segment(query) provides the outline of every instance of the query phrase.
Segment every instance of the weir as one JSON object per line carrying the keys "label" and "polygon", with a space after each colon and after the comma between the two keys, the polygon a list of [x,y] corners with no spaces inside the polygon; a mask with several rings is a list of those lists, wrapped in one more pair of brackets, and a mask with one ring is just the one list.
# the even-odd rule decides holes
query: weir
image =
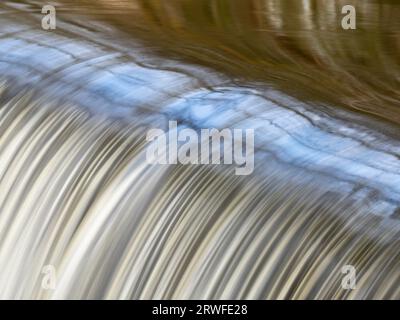
{"label": "weir", "polygon": [[[333,56],[317,33],[302,53],[292,47],[290,37],[277,32],[271,42],[270,61],[263,55],[250,59],[258,50],[233,45],[221,19],[220,31],[226,35],[224,45],[212,49],[199,26],[190,24],[189,32],[179,32],[185,25],[181,1],[173,1],[167,12],[176,18],[164,20],[165,42],[159,39],[157,23],[160,7],[155,0],[145,7],[141,1],[84,1],[81,6],[75,1],[59,1],[60,7],[76,8],[77,15],[57,12],[57,30],[41,30],[39,1],[8,1],[0,4],[0,80],[0,298],[27,299],[313,299],[400,298],[400,146],[397,120],[398,96],[393,75],[385,77],[386,69],[398,76],[395,58],[387,54],[387,65],[376,77],[378,83],[387,83],[386,91],[367,80],[377,66],[369,68],[354,84],[347,73],[343,81],[324,82],[344,65],[354,66],[353,55]],[[235,176],[233,166],[159,165],[146,162],[146,134],[154,127],[167,131],[169,121],[176,121],[191,129],[255,128],[255,169],[249,176]],[[361,95],[345,95],[337,99],[326,92],[339,92],[347,82],[383,104],[371,114],[372,98],[363,103]],[[342,267],[352,264],[357,272],[356,290],[345,290],[342,286]],[[42,286],[44,266],[53,266],[56,273],[55,289],[47,289]],[[296,61],[296,73],[270,64],[276,59]],[[128,24],[119,10],[132,12],[124,16],[141,18],[142,29]],[[330,58],[337,69],[323,68],[314,51]],[[233,10],[237,24],[233,28],[240,33],[246,19]],[[184,49],[179,57],[171,35],[176,32]],[[221,7],[212,9],[212,16],[222,18],[218,12],[231,6],[228,1],[220,1]],[[207,65],[203,50],[229,60],[212,60]],[[321,76],[313,81],[301,74],[300,68]],[[278,7],[277,1],[264,1],[273,12]],[[288,37],[279,49],[275,45],[281,37]],[[255,7],[263,11],[260,1],[249,1]],[[278,29],[282,24],[272,19],[268,23]],[[247,77],[240,73],[247,62]],[[364,62],[375,61],[373,56],[366,56]],[[263,79],[264,70],[272,71]],[[380,57],[388,53],[383,48]]]}

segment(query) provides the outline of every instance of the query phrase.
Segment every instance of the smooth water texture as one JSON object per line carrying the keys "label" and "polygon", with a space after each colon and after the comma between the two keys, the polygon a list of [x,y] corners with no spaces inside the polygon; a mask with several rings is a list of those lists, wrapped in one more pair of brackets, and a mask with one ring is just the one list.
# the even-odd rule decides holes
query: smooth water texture
{"label": "smooth water texture", "polygon": [[[276,298],[305,299],[400,298],[400,198],[399,81],[400,5],[393,1],[364,1],[358,5],[358,30],[344,31],[340,27],[342,1],[253,0],[187,1],[74,1],[57,1],[57,30],[41,30],[41,1],[7,1],[0,3],[0,75],[1,83],[0,115],[0,298],[90,298],[121,299],[143,298],[256,299]],[[178,120],[182,125],[194,128],[254,128],[256,133],[256,171],[249,177],[234,176],[234,166],[158,166],[145,162],[145,134],[149,128],[166,128],[169,120]],[[345,291],[341,286],[342,266],[353,265],[357,271],[357,289]],[[43,266],[54,266],[57,276],[55,289],[43,289]]]}

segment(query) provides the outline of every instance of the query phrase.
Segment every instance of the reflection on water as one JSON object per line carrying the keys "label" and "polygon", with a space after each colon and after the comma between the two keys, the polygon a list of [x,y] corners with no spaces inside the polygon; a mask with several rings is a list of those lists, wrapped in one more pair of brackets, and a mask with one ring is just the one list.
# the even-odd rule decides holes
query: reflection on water
{"label": "reflection on water", "polygon": [[[51,32],[40,30],[42,1],[4,1],[0,5],[0,70],[1,74],[0,97],[0,273],[0,297],[22,298],[399,298],[400,189],[399,94],[399,5],[394,1],[357,1],[359,28],[355,31],[340,30],[340,7],[346,1],[248,0],[203,0],[57,1],[57,31]],[[256,175],[237,178],[228,167],[148,166],[144,159],[144,136],[148,127],[164,127],[170,118],[193,128],[235,127],[256,129]],[[360,291],[344,291],[339,288],[342,264],[353,264],[357,267]],[[58,287],[53,293],[40,288],[41,266],[50,263],[56,267],[60,275]]]}
{"label": "reflection on water", "polygon": [[238,77],[256,81],[265,81],[279,89],[308,101],[328,103],[369,113],[393,121],[400,122],[400,3],[396,1],[374,0],[356,1],[357,15],[357,31],[341,30],[341,8],[349,1],[313,0],[300,1],[296,0],[223,0],[211,1],[207,0],[189,1],[135,0],[131,1],[100,1],[100,7],[93,11],[98,14],[104,10],[115,10],[104,17],[126,32],[145,39],[150,46],[158,48],[160,52],[231,73]]}
{"label": "reflection on water", "polygon": [[[59,16],[76,24],[86,24],[88,14],[114,25],[126,34],[144,40],[149,48],[162,54],[207,66],[253,82],[265,82],[278,89],[307,101],[332,105],[336,107],[362,111],[390,121],[400,122],[399,104],[400,86],[400,4],[396,1],[378,0],[357,1],[357,30],[341,30],[341,8],[348,3],[344,0],[337,1],[323,0],[245,0],[200,0],[196,1],[174,0],[169,1],[155,0],[119,0],[85,1],[65,0],[59,2]],[[30,10],[39,10],[41,1],[24,1]]]}

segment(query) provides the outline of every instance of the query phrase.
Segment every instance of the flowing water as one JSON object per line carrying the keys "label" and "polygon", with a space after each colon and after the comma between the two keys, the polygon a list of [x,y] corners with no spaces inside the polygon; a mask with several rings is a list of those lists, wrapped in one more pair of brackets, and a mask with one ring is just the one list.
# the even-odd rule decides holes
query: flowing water
{"label": "flowing water", "polygon": [[[358,30],[347,31],[340,29],[341,7],[349,1],[298,0],[209,0],[53,1],[57,9],[57,30],[41,30],[41,1],[2,1],[0,9],[0,298],[67,299],[285,299],[323,299],[400,298],[400,69],[400,4],[395,1],[357,1]],[[255,128],[256,137],[255,172],[250,176],[236,176],[231,165],[151,165],[146,162],[146,133],[149,128],[166,128],[169,120],[178,120],[182,126],[198,128]],[[357,274],[355,290],[342,288],[343,266],[353,265]],[[43,287],[44,268],[52,265],[56,275],[55,288]]]}

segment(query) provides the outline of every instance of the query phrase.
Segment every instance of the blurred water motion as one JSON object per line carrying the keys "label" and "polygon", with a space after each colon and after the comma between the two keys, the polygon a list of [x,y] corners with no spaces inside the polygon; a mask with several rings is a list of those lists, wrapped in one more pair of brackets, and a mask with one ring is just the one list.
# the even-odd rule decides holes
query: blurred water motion
{"label": "blurred water motion", "polygon": [[105,19],[112,22],[122,30],[146,40],[148,45],[158,48],[159,52],[224,71],[246,80],[267,82],[278,89],[309,101],[333,104],[337,107],[353,109],[399,123],[400,91],[400,4],[396,1],[353,1],[357,8],[357,30],[349,31],[341,29],[341,9],[349,1],[311,0],[300,1],[290,0],[251,0],[183,1],[136,0],[132,1],[102,1],[105,7],[94,10],[97,14],[111,8],[112,14],[106,15]]}
{"label": "blurred water motion", "polygon": [[[287,298],[400,298],[400,194],[399,87],[400,5],[393,1],[357,1],[358,30],[345,31],[340,28],[341,8],[347,1],[293,1],[186,0],[78,1],[53,1],[57,9],[57,31],[43,31],[40,26],[42,1],[7,1],[0,4],[0,75],[2,93],[0,103],[0,298]],[[256,173],[249,177],[236,177],[229,166],[152,166],[145,163],[144,135],[149,127],[165,127],[170,118],[192,128],[256,128]],[[341,289],[341,267],[351,264],[357,268],[357,290]],[[59,275],[55,291],[44,290],[41,284],[43,265],[54,265]]]}

